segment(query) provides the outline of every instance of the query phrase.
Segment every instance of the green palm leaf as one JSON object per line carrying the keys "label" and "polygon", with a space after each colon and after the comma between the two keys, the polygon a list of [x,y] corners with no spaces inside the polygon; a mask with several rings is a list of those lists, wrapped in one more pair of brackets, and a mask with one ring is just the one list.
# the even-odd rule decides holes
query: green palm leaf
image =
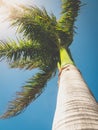
{"label": "green palm leaf", "polygon": [[[53,48],[49,48],[49,50],[47,47],[45,48],[38,43],[37,41],[33,40],[34,41],[30,40],[18,40],[18,43],[13,40],[14,41],[6,42],[1,42],[0,45],[0,58],[3,59],[7,59],[8,61],[8,63],[13,63],[11,62],[15,63],[15,62],[20,64],[21,61],[26,60],[27,63],[28,60],[32,60],[33,64],[38,64],[40,67],[41,63],[43,65],[47,65],[50,63],[51,59],[52,61],[58,59],[56,58],[57,56],[57,52],[58,54],[57,50],[56,53],[54,50],[53,57],[51,55],[52,50],[53,52]],[[37,63],[40,62],[40,64]],[[48,56],[48,60],[47,58]]]}
{"label": "green palm leaf", "polygon": [[[20,16],[20,13],[17,13],[16,17],[12,15],[11,17],[10,15],[10,18],[12,22],[12,26],[18,26],[18,31],[19,33],[23,33],[24,37],[28,37],[28,39],[31,39],[39,41],[41,44],[42,45],[44,46],[49,45],[47,46],[52,45],[53,47],[56,43],[56,34],[55,36],[57,22],[56,19],[56,18],[53,14],[49,15],[48,15],[47,11],[43,8],[44,9],[40,9],[37,7],[32,7],[28,8],[24,8],[23,10],[24,10]],[[26,13],[23,13],[24,12]]]}
{"label": "green palm leaf", "polygon": [[29,57],[29,58],[33,58],[37,57],[38,53],[40,49],[39,49],[37,41],[33,41],[27,40],[29,41],[25,40],[18,40],[18,44],[17,42],[13,40],[12,42],[12,40],[8,42],[0,42],[0,58],[4,58],[14,61],[18,59],[25,58],[25,59]]}
{"label": "green palm leaf", "polygon": [[36,68],[40,68],[38,67],[43,65],[42,64],[40,60],[36,60],[38,61],[27,58],[26,60],[24,59],[19,60],[12,62],[9,63],[9,66],[12,68],[16,68],[25,69],[29,69],[30,70]]}
{"label": "green palm leaf", "polygon": [[80,2],[81,4],[80,0],[62,0],[62,15],[59,21],[61,22],[61,25],[64,30],[65,31],[71,33],[73,33],[74,25],[74,21],[75,23],[76,18],[78,15],[78,11],[80,8]]}
{"label": "green palm leaf", "polygon": [[[78,15],[78,14],[80,7],[81,3],[80,0],[61,0],[62,2],[62,9],[61,16],[58,22],[58,29],[63,31],[62,32],[60,31],[61,38],[63,34],[63,39],[62,42],[64,40],[65,41],[67,42],[67,47],[72,43],[73,39],[74,28],[75,28],[74,24],[76,20],[76,18]],[[67,41],[66,41],[66,37],[67,37]],[[64,39],[65,36],[65,40]],[[66,45],[65,46],[66,48]]]}
{"label": "green palm leaf", "polygon": [[17,92],[16,94],[16,98],[15,100],[10,102],[8,109],[0,118],[7,118],[15,116],[22,112],[27,106],[39,96],[40,96],[40,95],[43,91],[47,82],[50,78],[52,75],[52,71],[48,72],[42,71],[41,72],[36,74],[33,78],[29,79],[29,80],[26,85],[24,85],[21,92]]}

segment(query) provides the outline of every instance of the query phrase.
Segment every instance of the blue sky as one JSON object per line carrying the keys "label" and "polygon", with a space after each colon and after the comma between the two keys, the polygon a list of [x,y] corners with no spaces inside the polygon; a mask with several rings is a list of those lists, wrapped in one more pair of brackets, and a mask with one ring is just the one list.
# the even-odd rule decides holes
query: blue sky
{"label": "blue sky", "polygon": [[[78,28],[76,31],[77,33],[74,38],[73,44],[70,47],[74,60],[77,66],[80,70],[86,82],[93,93],[97,101],[98,101],[98,68],[97,70],[98,62],[98,16],[97,14],[98,10],[97,5],[98,7],[98,0],[81,0],[88,5],[81,7],[80,14],[77,19],[76,25]],[[47,85],[47,87],[43,94],[25,110],[23,113],[16,117],[10,119],[4,120],[0,120],[0,130],[30,130],[51,130],[52,122],[55,109],[57,90],[57,81],[58,79],[56,74],[56,77],[51,80]],[[4,112],[4,110],[6,110],[8,102],[9,101],[14,97],[15,92],[20,90],[21,86],[25,83],[25,81],[33,75],[36,71],[29,71],[14,69],[9,69],[9,68],[5,62],[1,62],[0,65],[0,113]],[[33,2],[32,0],[31,4],[32,3],[46,7],[48,11],[53,12],[59,19],[60,11],[60,0],[54,0],[56,1],[50,0],[36,0]],[[7,37],[15,37],[14,31],[13,30],[8,28],[8,23],[6,22],[1,24],[0,25],[0,39],[4,39]]]}

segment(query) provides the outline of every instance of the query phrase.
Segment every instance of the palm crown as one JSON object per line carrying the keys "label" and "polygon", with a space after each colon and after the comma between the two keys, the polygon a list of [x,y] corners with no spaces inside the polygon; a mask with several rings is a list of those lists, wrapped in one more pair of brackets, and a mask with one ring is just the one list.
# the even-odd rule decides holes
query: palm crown
{"label": "palm crown", "polygon": [[17,42],[13,40],[11,40],[8,42],[1,42],[0,45],[0,58],[2,59],[6,59],[11,68],[17,68],[30,69],[39,68],[39,72],[34,76],[25,83],[27,84],[22,87],[22,91],[16,93],[16,98],[15,100],[10,102],[7,112],[3,113],[5,114],[0,117],[3,118],[8,118],[14,116],[18,114],[23,110],[33,101],[42,93],[48,80],[53,76],[54,76],[57,69],[57,65],[58,61],[61,65],[60,52],[60,48],[65,48],[69,54],[71,56],[70,52],[68,48],[70,44],[71,44],[73,40],[74,28],[74,23],[78,14],[78,12],[80,5],[80,0],[62,0],[62,10],[60,19],[58,21],[56,18],[53,14],[49,15],[45,9],[45,8],[41,9],[37,7],[25,7],[21,6],[22,10],[20,13],[17,9],[17,11],[16,15],[11,14],[10,19],[12,22],[12,26],[16,26],[19,28],[17,29],[19,33],[22,33],[23,37],[22,39],[18,39]]}

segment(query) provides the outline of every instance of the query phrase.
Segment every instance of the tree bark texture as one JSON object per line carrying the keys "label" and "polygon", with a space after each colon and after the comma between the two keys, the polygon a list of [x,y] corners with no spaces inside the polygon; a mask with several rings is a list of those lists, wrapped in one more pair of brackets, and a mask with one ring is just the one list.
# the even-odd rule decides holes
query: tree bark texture
{"label": "tree bark texture", "polygon": [[63,68],[59,77],[59,87],[57,101],[56,109],[54,118],[52,130],[98,130],[98,105],[94,97],[84,81],[82,77],[80,72],[79,71],[74,65],[68,64]]}

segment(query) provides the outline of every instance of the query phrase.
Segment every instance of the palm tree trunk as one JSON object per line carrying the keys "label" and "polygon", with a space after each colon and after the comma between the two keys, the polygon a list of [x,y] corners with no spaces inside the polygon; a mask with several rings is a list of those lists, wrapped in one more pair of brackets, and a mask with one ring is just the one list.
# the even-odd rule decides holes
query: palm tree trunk
{"label": "palm tree trunk", "polygon": [[86,84],[82,78],[80,73],[78,69],[73,65],[71,64],[67,64],[62,70],[59,76],[59,88],[58,93],[56,110],[54,119],[53,123],[53,127],[52,130],[98,130],[98,105],[92,94],[88,88]]}

